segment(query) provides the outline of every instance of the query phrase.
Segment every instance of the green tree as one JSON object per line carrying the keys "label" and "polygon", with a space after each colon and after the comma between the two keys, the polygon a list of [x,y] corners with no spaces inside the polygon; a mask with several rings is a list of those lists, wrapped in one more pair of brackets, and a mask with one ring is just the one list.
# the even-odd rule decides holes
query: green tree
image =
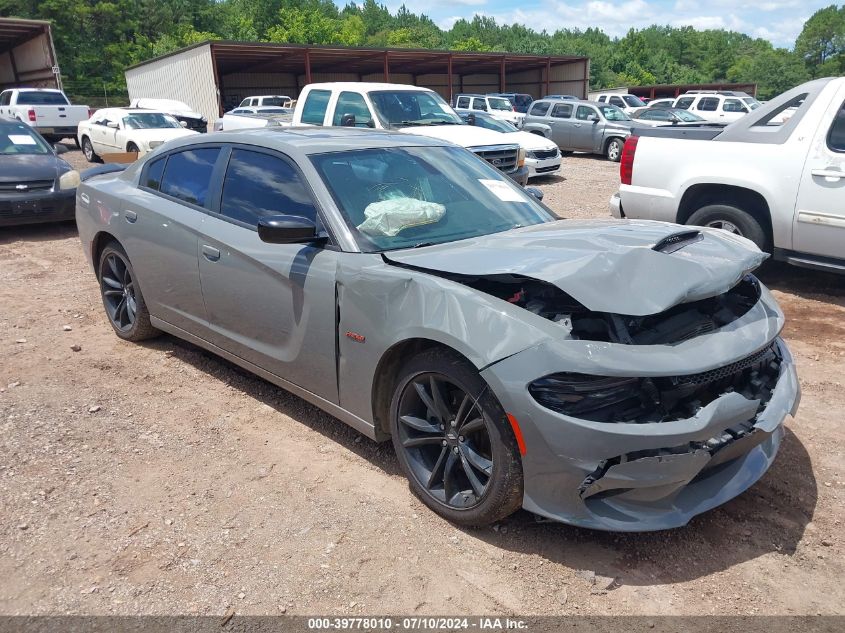
{"label": "green tree", "polygon": [[[845,54],[845,6],[839,7],[832,5],[815,12],[806,22],[796,41],[795,52],[803,58],[813,76],[821,76],[823,67],[830,69],[829,61]],[[837,63],[836,68],[842,68]]]}

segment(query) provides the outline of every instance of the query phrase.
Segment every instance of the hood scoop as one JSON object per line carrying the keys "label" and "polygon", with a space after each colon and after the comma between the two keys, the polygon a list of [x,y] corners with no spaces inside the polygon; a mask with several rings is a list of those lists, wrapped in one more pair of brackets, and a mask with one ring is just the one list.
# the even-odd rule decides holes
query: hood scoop
{"label": "hood scoop", "polygon": [[690,244],[703,240],[704,237],[700,230],[694,230],[676,233],[668,236],[660,240],[651,250],[669,254],[673,253]]}

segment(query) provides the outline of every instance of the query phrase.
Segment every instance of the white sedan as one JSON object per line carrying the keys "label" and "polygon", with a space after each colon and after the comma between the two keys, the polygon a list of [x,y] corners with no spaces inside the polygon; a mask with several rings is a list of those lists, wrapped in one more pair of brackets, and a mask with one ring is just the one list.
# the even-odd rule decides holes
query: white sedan
{"label": "white sedan", "polygon": [[517,142],[526,152],[526,165],[529,169],[529,178],[552,174],[560,169],[562,158],[557,144],[542,135],[518,130],[513,124],[494,118],[488,114],[477,112],[457,111],[462,119],[469,124],[488,129],[507,135],[509,142]]}
{"label": "white sedan", "polygon": [[173,139],[199,133],[188,129],[171,115],[166,113],[139,109],[121,108],[108,108],[97,110],[89,119],[79,123],[77,137],[86,159],[90,162],[97,162],[101,156],[114,153],[135,152],[140,156]]}

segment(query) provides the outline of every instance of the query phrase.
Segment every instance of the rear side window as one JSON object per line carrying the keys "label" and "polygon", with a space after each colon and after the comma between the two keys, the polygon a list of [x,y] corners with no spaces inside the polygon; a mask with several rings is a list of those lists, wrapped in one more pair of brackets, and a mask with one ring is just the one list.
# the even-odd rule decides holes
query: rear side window
{"label": "rear side window", "polygon": [[255,228],[261,217],[284,214],[305,217],[316,222],[316,211],[311,198],[298,173],[291,164],[281,158],[260,152],[238,149],[233,149],[224,181],[220,212],[227,217]]}
{"label": "rear side window", "polygon": [[726,99],[723,104],[722,108],[724,112],[728,112],[739,113],[746,112],[745,108],[741,101],[737,99]]}
{"label": "rear side window", "polygon": [[835,152],[845,152],[845,104],[843,104],[832,124],[828,137],[828,147]]}
{"label": "rear side window", "polygon": [[68,105],[68,101],[62,93],[56,92],[47,92],[25,91],[18,94],[17,105]]}
{"label": "rear side window", "polygon": [[311,90],[306,98],[301,117],[301,122],[309,124],[323,125],[324,120],[331,92],[327,90]]}
{"label": "rear side window", "polygon": [[355,127],[368,127],[368,123],[372,118],[368,107],[362,95],[352,92],[342,92],[339,96],[335,109],[333,120],[333,126],[341,126],[343,114],[351,114],[355,116]]}
{"label": "rear side window", "polygon": [[159,191],[167,157],[164,157],[151,162],[147,167],[142,185],[148,188]]}
{"label": "rear side window", "polygon": [[470,99],[467,97],[460,97],[457,102],[457,103],[456,107],[461,108],[469,108],[470,103]]}
{"label": "rear side window", "polygon": [[716,111],[719,104],[719,99],[714,97],[705,97],[700,100],[696,108],[697,110],[702,111]]}
{"label": "rear side window", "polygon": [[572,104],[556,104],[552,110],[551,116],[555,118],[570,118],[572,111]]}
{"label": "rear side window", "polygon": [[545,116],[549,110],[551,104],[547,102],[537,102],[532,105],[529,112],[529,115],[534,116]]}
{"label": "rear side window", "polygon": [[161,192],[189,203],[201,206],[207,206],[208,193],[212,172],[219,153],[219,148],[202,148],[174,153],[169,155],[160,188]]}
{"label": "rear side window", "polygon": [[694,97],[683,97],[678,99],[675,105],[676,108],[689,109],[694,100]]}

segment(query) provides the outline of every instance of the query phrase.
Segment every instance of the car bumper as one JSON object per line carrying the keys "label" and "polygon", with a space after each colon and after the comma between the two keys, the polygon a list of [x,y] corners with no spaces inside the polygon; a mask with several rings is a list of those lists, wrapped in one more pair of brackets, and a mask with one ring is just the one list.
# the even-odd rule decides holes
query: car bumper
{"label": "car bumper", "polygon": [[527,185],[529,177],[529,169],[527,165],[526,165],[513,172],[507,174],[510,178],[523,187]]}
{"label": "car bumper", "polygon": [[61,190],[54,192],[35,192],[28,196],[0,196],[0,226],[5,226],[73,220],[75,211],[75,190]]}
{"label": "car bumper", "polygon": [[[506,409],[516,420],[523,435],[524,508],[544,517],[588,528],[615,531],[651,531],[683,526],[693,517],[735,497],[755,483],[770,467],[783,437],[783,420],[797,410],[800,392],[793,359],[783,341],[776,336],[783,321],[759,303],[751,317],[742,319],[714,334],[701,336],[673,346],[641,346],[575,341],[550,342],[531,348],[488,367],[482,374]],[[564,370],[574,342],[576,356],[592,349],[592,358],[574,371],[598,375],[643,376],[670,376],[696,373],[727,365],[774,344],[781,355],[776,384],[765,407],[758,411],[759,400],[750,400],[737,392],[725,392],[690,418],[660,423],[605,423],[573,418],[542,406],[530,394],[524,376],[535,378]],[[750,430],[733,438],[725,432],[743,423]],[[711,452],[709,441],[727,438]]]}
{"label": "car bumper", "polygon": [[[624,207],[624,217],[636,219],[646,219],[670,222],[677,222],[678,198],[667,190],[636,186],[623,184],[613,198],[618,198],[618,203],[620,210]],[[611,197],[611,213],[613,213],[614,201]]]}
{"label": "car bumper", "polygon": [[526,158],[526,166],[528,167],[529,173],[528,178],[552,174],[558,171],[561,166],[561,157],[558,155],[557,157],[546,159],[540,159]]}
{"label": "car bumper", "polygon": [[626,217],[622,207],[621,197],[618,192],[611,196],[609,203],[609,207],[610,213],[613,217],[622,219]]}
{"label": "car bumper", "polygon": [[77,126],[64,126],[62,127],[36,127],[35,129],[43,136],[54,136],[63,138],[70,137],[76,137],[77,133]]}

